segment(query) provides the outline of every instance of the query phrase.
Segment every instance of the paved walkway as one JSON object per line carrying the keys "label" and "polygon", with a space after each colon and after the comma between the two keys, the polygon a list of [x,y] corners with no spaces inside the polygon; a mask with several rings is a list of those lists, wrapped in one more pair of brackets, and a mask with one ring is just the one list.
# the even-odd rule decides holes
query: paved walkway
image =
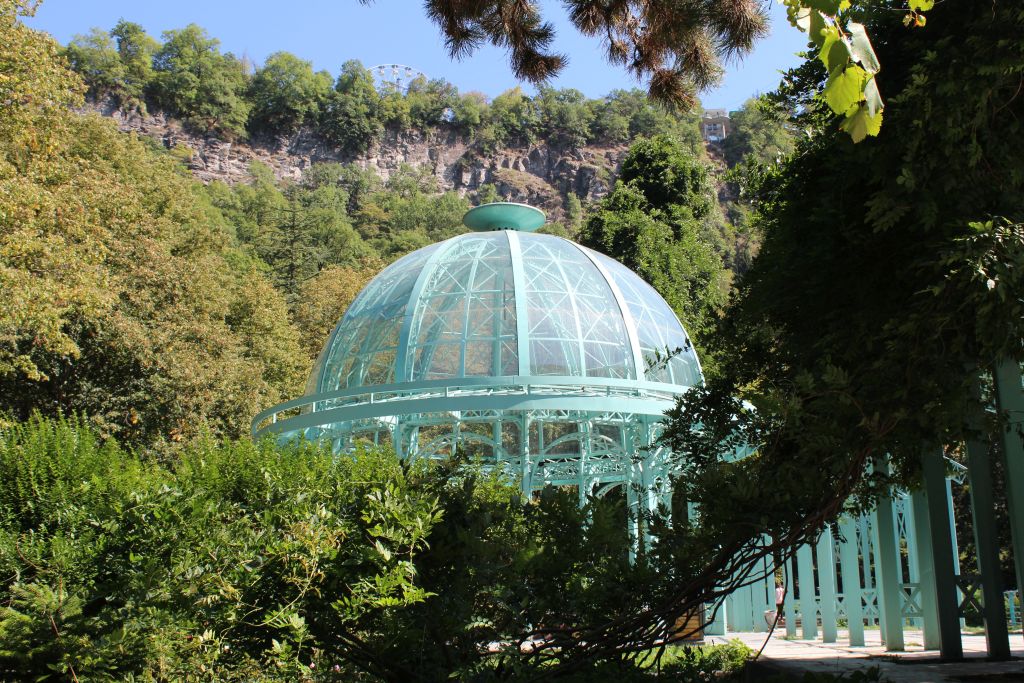
{"label": "paved walkway", "polygon": [[[840,629],[839,642],[826,644],[819,640],[787,640],[783,633],[775,632],[761,655],[761,661],[770,667],[799,675],[805,672],[822,672],[842,674],[877,666],[885,678],[895,683],[1024,683],[1024,640],[1019,631],[1011,636],[1011,647],[1014,660],[1004,662],[990,662],[985,659],[985,639],[983,635],[964,634],[962,638],[966,662],[940,662],[938,651],[924,651],[921,631],[905,630],[906,652],[886,652],[880,641],[880,633],[876,630],[868,630],[865,634],[866,645],[862,647],[846,646],[847,634]],[[764,644],[767,633],[730,633],[727,637],[707,636],[708,642],[724,642],[737,638],[756,651]]]}

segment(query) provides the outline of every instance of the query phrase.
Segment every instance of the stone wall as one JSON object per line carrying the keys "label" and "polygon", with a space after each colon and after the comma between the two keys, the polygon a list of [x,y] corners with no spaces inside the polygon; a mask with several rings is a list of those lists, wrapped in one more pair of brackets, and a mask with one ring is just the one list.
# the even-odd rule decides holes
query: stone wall
{"label": "stone wall", "polygon": [[353,163],[362,168],[372,170],[385,180],[404,164],[430,168],[443,190],[454,190],[462,194],[475,190],[485,183],[494,183],[505,199],[529,203],[544,208],[555,221],[561,214],[564,197],[572,191],[585,201],[599,198],[607,193],[628,148],[624,145],[611,147],[589,146],[575,150],[562,150],[545,146],[502,150],[491,156],[481,156],[456,131],[442,128],[430,131],[389,131],[364,155],[353,157],[325,143],[308,128],[278,139],[231,142],[195,133],[159,111],[145,115],[124,111],[107,102],[87,105],[86,110],[114,119],[121,130],[151,137],[168,149],[176,149],[188,158],[189,168],[202,183],[218,180],[228,183],[244,182],[250,178],[249,165],[255,161],[268,165],[279,179],[296,180],[311,164],[323,162]]}

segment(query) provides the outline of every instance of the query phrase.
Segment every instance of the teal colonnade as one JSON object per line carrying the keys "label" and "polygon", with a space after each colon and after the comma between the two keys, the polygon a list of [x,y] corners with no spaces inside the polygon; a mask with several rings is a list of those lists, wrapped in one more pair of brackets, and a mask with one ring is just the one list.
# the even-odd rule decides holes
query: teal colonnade
{"label": "teal colonnade", "polygon": [[[1020,590],[1003,590],[998,562],[1001,549],[995,537],[994,511],[999,499],[993,484],[993,457],[1001,457],[1018,589],[1024,585],[1024,384],[1018,364],[1006,360],[996,365],[993,378],[1001,429],[990,441],[979,437],[965,444],[967,467],[949,460],[939,451],[922,454],[922,486],[881,502],[870,514],[841,518],[834,527],[827,527],[816,544],[800,547],[778,572],[766,571],[755,584],[727,596],[720,608],[720,617],[710,630],[765,631],[775,609],[750,596],[774,595],[775,573],[787,587],[784,603],[787,636],[836,642],[844,625],[844,638],[852,647],[865,644],[864,628],[878,626],[886,649],[895,652],[905,648],[904,628],[921,628],[926,649],[939,650],[944,659],[963,658],[961,633],[968,610],[983,618],[989,658],[1002,660],[1010,656],[1008,625],[1020,625]],[[968,486],[970,492],[978,572],[961,572],[952,500],[953,487]]]}

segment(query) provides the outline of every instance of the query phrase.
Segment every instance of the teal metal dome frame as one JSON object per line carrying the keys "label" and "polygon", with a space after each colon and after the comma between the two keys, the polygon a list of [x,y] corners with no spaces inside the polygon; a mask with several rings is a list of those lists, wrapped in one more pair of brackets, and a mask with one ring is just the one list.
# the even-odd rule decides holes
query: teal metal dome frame
{"label": "teal metal dome frame", "polygon": [[638,512],[668,503],[670,452],[657,444],[663,415],[689,387],[704,380],[690,339],[667,303],[638,276],[614,260],[562,238],[510,229],[463,234],[411,253],[381,271],[357,297],[330,336],[312,372],[305,396],[263,411],[253,420],[253,435],[330,440],[336,452],[352,449],[360,440],[391,444],[402,458],[449,458],[458,451],[468,452],[518,478],[525,496],[548,485],[578,487],[581,503],[623,484],[630,506]]}

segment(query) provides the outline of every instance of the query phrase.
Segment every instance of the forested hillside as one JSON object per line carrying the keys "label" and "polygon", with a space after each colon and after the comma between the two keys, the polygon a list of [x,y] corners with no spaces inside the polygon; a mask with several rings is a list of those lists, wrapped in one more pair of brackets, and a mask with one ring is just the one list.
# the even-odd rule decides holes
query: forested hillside
{"label": "forested hillside", "polygon": [[[398,86],[351,59],[337,73],[314,72],[311,64],[288,52],[273,53],[261,66],[220,51],[219,42],[196,24],[163,33],[161,42],[147,35],[140,25],[123,20],[107,32],[99,28],[75,38],[64,51],[71,65],[85,80],[90,108],[117,119],[121,129],[146,134],[170,149],[203,181],[251,182],[254,161],[268,166],[277,180],[298,182],[304,170],[317,163],[340,163],[373,172],[386,182],[407,164],[435,178],[434,192],[453,190],[476,204],[481,196],[527,202],[545,209],[551,221],[574,233],[581,221],[582,206],[608,195],[630,144],[641,137],[666,136],[680,143],[689,155],[709,161],[698,128],[699,110],[671,111],[650,102],[640,90],[617,90],[600,99],[587,99],[579,90],[543,88],[532,98],[516,88],[491,98],[479,92],[462,93],[445,79],[419,76]],[[775,161],[792,147],[792,137],[778,115],[765,115],[766,108],[751,99],[737,115],[735,136],[712,155],[735,166],[750,154],[762,161]],[[719,221],[716,247],[735,271],[744,269],[755,246],[746,234],[744,214],[729,203]],[[722,177],[722,166],[712,163],[717,193],[724,199],[734,198]]]}

